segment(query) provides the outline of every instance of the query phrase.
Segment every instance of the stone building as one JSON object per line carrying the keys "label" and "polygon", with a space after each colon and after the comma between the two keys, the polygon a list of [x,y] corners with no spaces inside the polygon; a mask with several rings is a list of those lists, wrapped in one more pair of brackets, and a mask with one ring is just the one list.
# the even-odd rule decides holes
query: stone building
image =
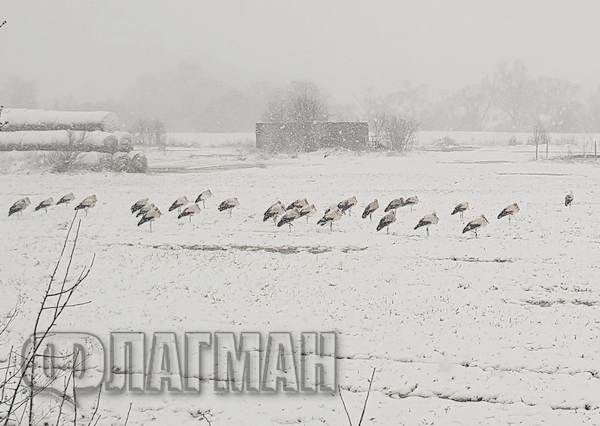
{"label": "stone building", "polygon": [[257,148],[272,152],[281,152],[312,151],[322,148],[329,148],[338,147],[353,150],[361,150],[366,149],[369,138],[368,122],[311,122],[307,123],[299,122],[269,122],[269,123],[256,123],[256,144]]}

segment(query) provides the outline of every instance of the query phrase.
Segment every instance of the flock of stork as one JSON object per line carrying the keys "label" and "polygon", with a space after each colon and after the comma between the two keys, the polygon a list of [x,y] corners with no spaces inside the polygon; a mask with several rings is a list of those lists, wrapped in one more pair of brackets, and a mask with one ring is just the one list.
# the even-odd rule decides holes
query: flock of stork
{"label": "flock of stork", "polygon": [[[287,223],[291,231],[292,222],[304,216],[308,217],[314,215],[317,211],[314,204],[310,204],[306,199],[298,199],[286,207],[282,202],[278,201],[267,209],[263,217],[263,222],[272,218],[279,228]],[[412,209],[420,201],[416,195],[406,198],[400,197],[391,201],[384,210],[384,215],[380,220],[376,228],[377,232],[383,229],[389,234],[389,226],[396,222],[396,213],[397,209],[408,206]],[[324,214],[316,223],[321,226],[329,224],[331,231],[334,222],[338,221],[347,213],[350,217],[352,209],[357,204],[357,200],[354,196],[341,201],[325,210]],[[436,211],[426,215],[419,220],[413,229],[425,228],[428,237],[430,226],[440,223]],[[477,238],[477,230],[489,223],[485,216],[482,215],[468,222],[462,233],[472,231]],[[378,199],[374,199],[365,208],[362,214],[363,220],[368,217],[372,221],[372,214],[379,209]],[[507,207],[498,215],[499,219],[506,216],[511,217],[520,211],[516,202]],[[469,202],[463,202],[455,205],[451,215],[460,214],[462,219],[464,212],[469,209]]]}
{"label": "flock of stork", "polygon": [[[62,196],[55,204],[53,196],[42,201],[35,207],[35,211],[43,210],[47,213],[48,208],[54,205],[63,205],[67,206],[76,198],[72,192]],[[10,206],[8,215],[9,217],[14,214],[21,215],[25,209],[31,205],[30,197],[24,197]],[[84,210],[86,214],[89,209],[94,207],[97,201],[96,195],[90,195],[82,200],[75,208],[75,210]]]}
{"label": "flock of stork", "polygon": [[[317,208],[305,198],[297,200],[286,206],[283,202],[277,201],[264,212],[263,221],[273,220],[277,227],[281,227],[287,224],[291,232],[294,221],[306,216],[307,224],[311,216],[317,215]],[[192,217],[200,213],[199,202],[206,208],[206,201],[213,196],[211,190],[207,189],[199,194],[193,203],[185,196],[181,196],[174,201],[169,208],[169,212],[176,210],[178,219],[188,217],[191,223]],[[324,214],[316,223],[321,226],[329,225],[331,231],[333,227],[333,223],[339,221],[347,212],[350,217],[353,209],[358,203],[357,198],[354,196],[341,201],[325,210]],[[417,196],[412,196],[407,198],[398,198],[391,201],[384,210],[384,215],[380,220],[376,228],[377,232],[383,229],[389,234],[389,226],[396,221],[396,210],[407,206],[411,208],[420,202]],[[138,200],[132,205],[130,211],[139,218],[138,227],[148,222],[151,232],[153,222],[162,216],[161,210],[148,198]],[[43,210],[47,212],[48,208],[54,205],[69,205],[75,198],[72,192],[63,196],[55,203],[52,197],[43,200],[35,207],[35,211]],[[490,223],[483,214],[468,222],[461,233],[472,232],[477,239],[478,230]],[[429,227],[440,223],[436,211],[421,218],[413,229],[425,228],[427,236],[429,236]],[[24,197],[13,204],[9,209],[8,217],[14,214],[21,215],[31,203],[29,197]],[[216,208],[220,211],[228,211],[231,216],[234,208],[239,206],[239,201],[236,197],[223,200]],[[75,206],[75,210],[84,210],[87,216],[88,210],[94,207],[97,201],[96,195],[90,195]],[[510,223],[511,217],[519,213],[520,209],[517,203],[513,203],[506,207],[498,214],[497,220],[507,216]],[[379,208],[379,201],[375,198],[365,208],[362,214],[363,220],[368,217],[372,222],[372,216]],[[452,209],[451,215],[460,214],[462,222],[464,212],[469,209],[469,202],[461,202]],[[568,207],[574,200],[574,194],[570,193],[565,196],[564,205]]]}

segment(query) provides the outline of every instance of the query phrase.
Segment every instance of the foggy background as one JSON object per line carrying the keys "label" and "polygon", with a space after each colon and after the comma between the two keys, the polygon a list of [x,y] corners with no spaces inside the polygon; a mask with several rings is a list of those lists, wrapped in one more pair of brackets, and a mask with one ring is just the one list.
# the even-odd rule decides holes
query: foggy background
{"label": "foggy background", "polygon": [[324,120],[367,120],[382,109],[415,120],[423,130],[529,130],[539,122],[550,131],[587,132],[600,131],[600,57],[595,43],[600,37],[597,2],[587,1],[572,2],[539,0],[494,2],[477,0],[431,1],[278,1],[272,0],[232,1],[56,0],[50,1],[1,0],[0,18],[9,21],[0,34],[0,101],[10,107],[34,107],[64,109],[99,109],[115,111],[127,123],[160,117],[169,131],[252,132],[256,121],[272,119],[272,106],[292,91],[310,91],[325,104]]}

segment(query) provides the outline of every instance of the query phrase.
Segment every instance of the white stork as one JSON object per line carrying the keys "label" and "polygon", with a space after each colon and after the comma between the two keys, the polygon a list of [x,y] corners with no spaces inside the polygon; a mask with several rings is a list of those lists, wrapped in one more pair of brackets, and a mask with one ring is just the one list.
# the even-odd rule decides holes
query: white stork
{"label": "white stork", "polygon": [[93,194],[89,196],[83,199],[83,200],[73,209],[77,211],[82,209],[86,212],[85,213],[87,217],[88,210],[91,208],[95,207],[97,200],[97,198],[95,194]]}
{"label": "white stork", "polygon": [[8,215],[9,217],[14,214],[22,215],[22,212],[31,204],[30,201],[29,197],[25,197],[13,203],[9,209]]}
{"label": "white stork", "polygon": [[566,195],[564,200],[564,204],[566,207],[570,207],[574,200],[574,196],[572,192],[571,192]]}
{"label": "white stork", "polygon": [[337,204],[338,209],[340,210],[343,215],[347,210],[349,214],[350,217],[351,215],[351,210],[353,206],[357,204],[357,197],[353,196],[344,200],[343,200]]}
{"label": "white stork", "polygon": [[377,199],[375,199],[367,205],[364,210],[362,214],[362,218],[364,219],[368,216],[371,222],[372,220],[372,214],[379,208],[379,204]]}
{"label": "white stork", "polygon": [[219,204],[218,209],[220,211],[229,211],[229,215],[232,216],[232,209],[239,206],[239,202],[236,196],[232,198],[230,198],[223,201]]}
{"label": "white stork", "polygon": [[132,214],[136,212],[141,209],[144,205],[148,203],[149,199],[150,198],[144,198],[137,201],[132,205],[130,209]]}
{"label": "white stork", "polygon": [[396,210],[404,205],[404,199],[405,198],[401,197],[400,198],[394,199],[390,202],[384,210],[385,214],[386,213],[390,211],[396,211]]}
{"label": "white stork", "polygon": [[384,228],[386,228],[386,233],[389,234],[389,226],[396,221],[396,211],[397,210],[393,209],[387,213],[381,218],[376,230],[379,231]]}
{"label": "white stork", "polygon": [[47,214],[47,209],[53,205],[54,205],[54,201],[53,197],[50,197],[42,201],[35,207],[35,211],[37,211],[43,209],[44,209]]}
{"label": "white stork", "polygon": [[278,201],[271,205],[264,213],[263,218],[263,222],[265,222],[270,219],[274,219],[273,220],[276,225],[278,216],[282,215],[284,214],[286,210],[285,206],[282,202],[278,200]]}
{"label": "white stork", "polygon": [[317,212],[317,210],[313,203],[304,207],[299,210],[299,217],[306,217],[306,221],[308,225],[309,217],[310,217],[314,216]]}
{"label": "white stork", "polygon": [[330,226],[330,231],[332,231],[332,228],[333,222],[338,221],[342,218],[342,213],[340,209],[336,207],[332,208],[330,208],[326,211],[324,215],[317,223],[318,225],[323,226],[327,224],[331,225]]}
{"label": "white stork", "polygon": [[69,193],[64,195],[57,201],[56,205],[64,204],[66,206],[72,201],[76,198],[72,192]]}
{"label": "white stork", "polygon": [[516,202],[506,207],[498,214],[497,219],[500,219],[506,216],[508,216],[509,220],[509,224],[511,220],[511,217],[519,213],[520,209],[517,203]]}
{"label": "white stork", "polygon": [[488,225],[490,223],[489,222],[485,216],[486,215],[482,215],[466,223],[468,224],[464,227],[462,232],[463,234],[470,231],[474,233],[476,239],[478,236],[478,230]]}
{"label": "white stork", "polygon": [[190,222],[192,221],[192,217],[200,213],[202,211],[196,203],[191,203],[182,210],[178,215],[178,219],[180,219],[184,217],[188,217]]}
{"label": "white stork", "polygon": [[188,196],[183,195],[183,196],[178,197],[171,205],[168,210],[170,212],[176,209],[178,210],[178,214],[181,213],[181,207],[182,207],[190,203],[187,197]]}
{"label": "white stork", "polygon": [[406,206],[410,206],[411,213],[413,210],[413,206],[419,203],[419,200],[417,196],[415,195],[416,196],[411,196],[405,199],[404,200],[402,207]]}
{"label": "white stork", "polygon": [[286,211],[285,213],[277,224],[277,227],[280,227],[286,224],[288,224],[289,228],[290,233],[291,232],[293,221],[299,218],[300,216],[300,210],[297,208],[293,208],[291,209]]}
{"label": "white stork", "polygon": [[308,200],[305,198],[303,199],[298,199],[294,201],[286,207],[286,210],[290,210],[294,208],[301,209],[304,207],[308,206],[309,204]]}
{"label": "white stork", "polygon": [[137,210],[136,217],[141,217],[143,216],[151,210],[156,207],[155,204],[149,201],[147,201]]}
{"label": "white stork", "polygon": [[464,216],[464,212],[469,209],[469,203],[467,202],[461,202],[455,206],[451,214],[452,215],[458,214],[459,212],[461,221],[462,221]]}
{"label": "white stork", "polygon": [[439,223],[439,219],[435,211],[431,214],[425,215],[417,224],[414,228],[414,230],[416,230],[421,227],[425,227],[427,236],[429,236],[430,235],[429,228],[431,225],[435,225]]}
{"label": "white stork", "polygon": [[196,204],[202,201],[203,207],[204,209],[205,207],[205,201],[213,196],[213,195],[210,189],[208,189],[203,191],[198,195],[198,196],[195,201]]}
{"label": "white stork", "polygon": [[141,226],[145,223],[149,223],[150,231],[151,233],[152,231],[152,222],[161,217],[161,211],[157,208],[159,207],[153,206],[149,211],[145,213],[139,221],[137,225],[137,226]]}

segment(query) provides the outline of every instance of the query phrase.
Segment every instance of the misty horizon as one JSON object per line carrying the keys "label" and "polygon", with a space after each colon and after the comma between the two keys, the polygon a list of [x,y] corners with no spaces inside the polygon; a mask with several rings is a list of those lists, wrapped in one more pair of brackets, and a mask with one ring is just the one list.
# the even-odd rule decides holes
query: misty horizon
{"label": "misty horizon", "polygon": [[[432,99],[448,96],[493,74],[501,64],[523,63],[532,79],[540,77],[569,80],[579,101],[586,101],[600,87],[600,65],[588,47],[600,33],[593,20],[596,5],[585,1],[586,7],[565,9],[556,2],[506,2],[500,5],[475,1],[377,2],[367,5],[351,1],[285,3],[267,0],[249,3],[241,1],[205,3],[182,1],[173,6],[162,2],[80,2],[72,1],[34,2],[36,7],[13,0],[7,0],[0,10],[0,15],[8,21],[0,40],[0,55],[6,59],[0,71],[0,83],[8,91],[22,85],[13,107],[29,107],[114,110],[125,116],[171,116],[162,108],[178,112],[166,120],[170,130],[252,130],[250,123],[259,119],[272,93],[295,81],[316,82],[330,105],[333,116],[344,119],[367,118],[357,105],[369,94],[385,97],[410,87],[422,89]],[[164,92],[174,87],[180,94]],[[236,114],[240,116],[240,122],[232,123]]]}

